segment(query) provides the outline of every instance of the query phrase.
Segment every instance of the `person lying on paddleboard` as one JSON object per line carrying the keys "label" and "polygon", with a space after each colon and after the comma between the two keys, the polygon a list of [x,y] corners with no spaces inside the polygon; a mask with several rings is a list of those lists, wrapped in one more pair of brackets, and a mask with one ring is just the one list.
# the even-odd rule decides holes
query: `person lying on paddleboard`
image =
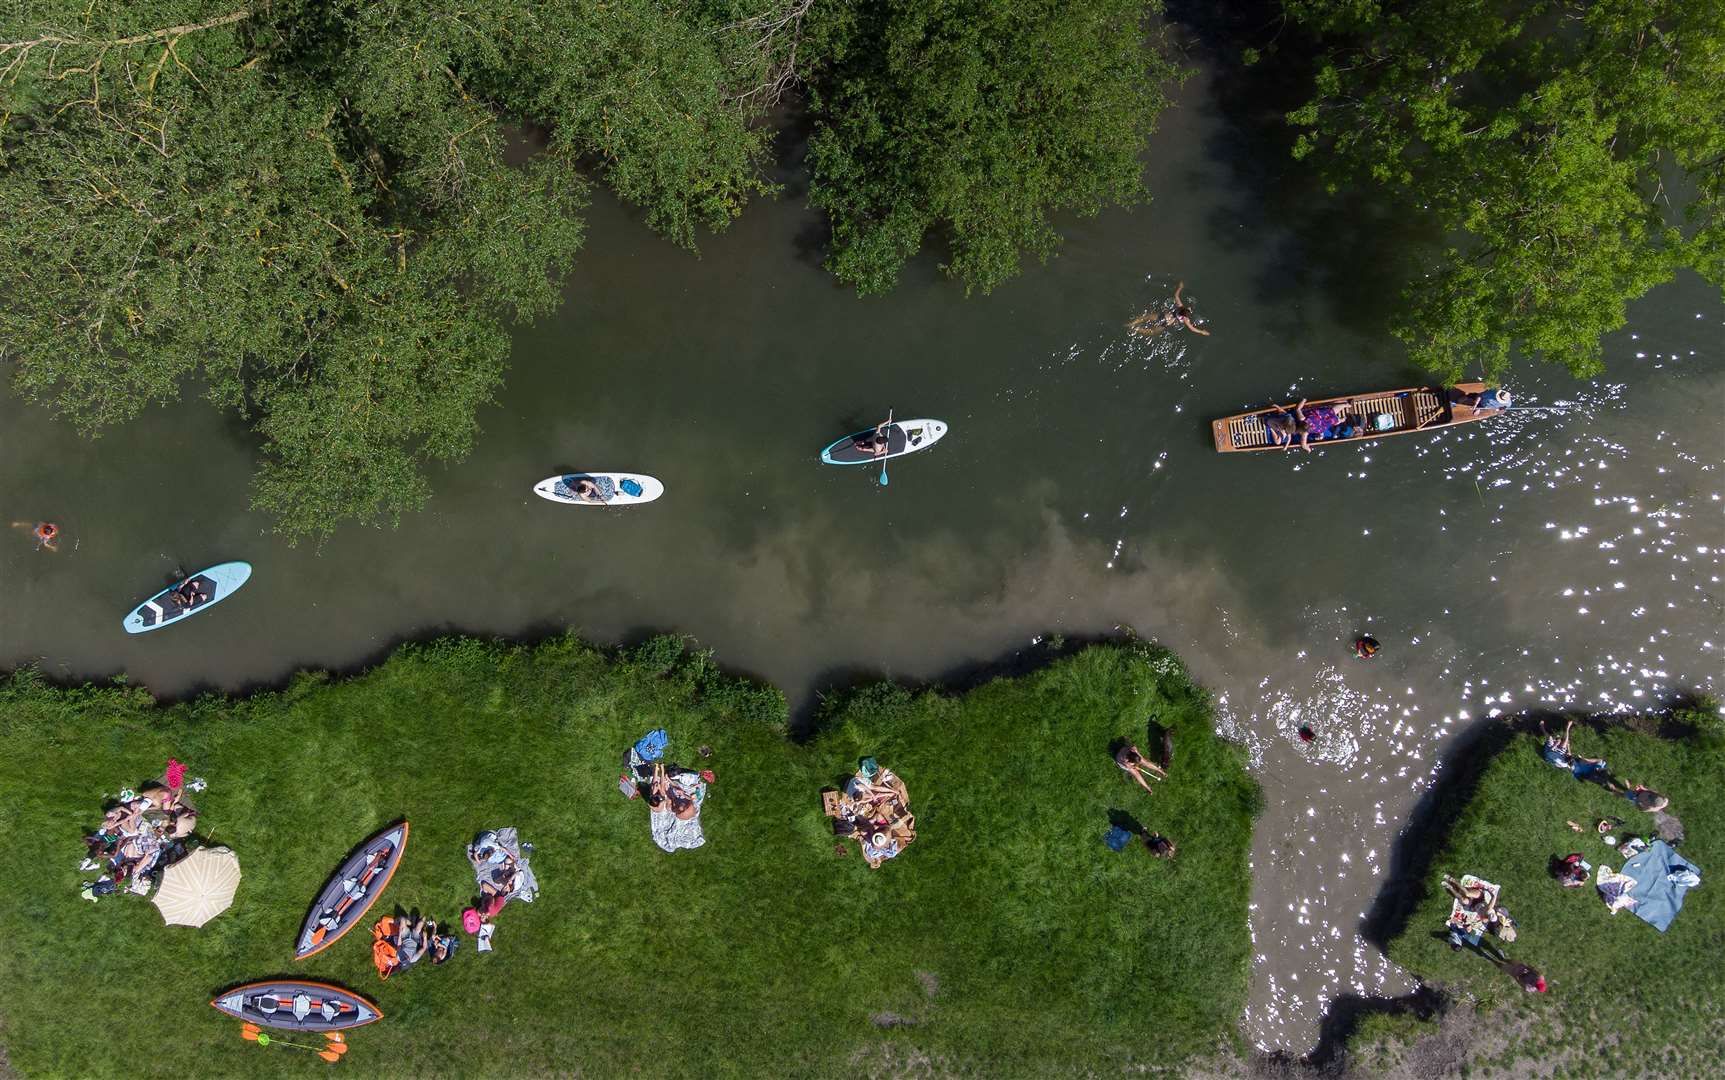
{"label": "person lying on paddleboard", "polygon": [[1181,325],[1198,335],[1209,336],[1210,332],[1199,327],[1192,320],[1193,310],[1181,300],[1183,281],[1177,285],[1172,307],[1158,315],[1152,312],[1146,312],[1138,316],[1128,324],[1130,330],[1145,336],[1154,336],[1164,330]]}
{"label": "person lying on paddleboard", "polygon": [[890,431],[892,424],[891,417],[883,421],[872,431],[855,436],[852,441],[856,449],[878,458],[886,455],[890,448]]}

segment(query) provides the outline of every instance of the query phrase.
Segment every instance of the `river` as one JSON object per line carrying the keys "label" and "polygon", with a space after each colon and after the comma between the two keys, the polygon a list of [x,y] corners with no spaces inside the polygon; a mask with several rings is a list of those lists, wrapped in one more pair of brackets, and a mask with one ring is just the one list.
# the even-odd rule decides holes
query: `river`
{"label": "river", "polygon": [[[56,519],[66,534],[59,554],[36,553],[22,529],[0,547],[0,664],[36,663],[59,679],[126,676],[164,696],[273,683],[298,667],[355,668],[401,641],[447,630],[529,636],[569,626],[601,642],[672,628],[715,650],[721,663],[778,683],[805,716],[820,690],[864,676],[933,680],[1031,650],[1046,634],[1093,635],[1126,624],[1177,649],[1217,695],[1224,730],[1246,743],[1268,798],[1254,850],[1256,973],[1245,1029],[1260,1048],[1306,1051],[1325,1008],[1339,993],[1403,994],[1409,981],[1357,935],[1361,916],[1383,883],[1396,834],[1459,731],[1522,709],[1630,710],[1721,683],[1725,316],[1718,291],[1687,277],[1633,305],[1629,327],[1607,341],[1608,372],[1587,384],[1529,365],[1510,379],[1521,403],[1553,406],[1462,429],[1310,454],[1219,456],[1209,446],[1208,419],[1274,399],[1414,384],[1397,345],[1371,327],[1374,260],[1394,233],[1317,206],[1302,217],[1271,195],[1296,169],[1279,159],[1244,177],[1234,148],[1250,141],[1204,77],[1186,85],[1151,146],[1152,207],[1065,222],[1061,255],[989,296],[967,299],[921,258],[892,295],[859,301],[818,268],[819,229],[792,182],[786,199],[757,205],[695,258],[646,233],[632,214],[596,193],[586,249],[559,314],[519,333],[509,379],[470,459],[433,472],[434,499],[395,530],[346,526],[322,547],[285,547],[246,505],[255,448],[244,426],[194,400],[161,409],[91,442],[6,394],[0,402],[0,492],[7,520]],[[171,573],[237,557],[255,564],[253,582],[220,611],[163,634],[125,636],[119,619]],[[819,447],[887,412],[947,419],[952,432],[935,450],[892,462],[890,488],[866,470],[822,467]],[[666,481],[663,501],[625,513],[547,505],[530,485],[562,467],[643,470]],[[1123,323],[1181,282],[1213,335],[1133,339]],[[1355,661],[1347,642],[1367,629],[1385,644],[1375,662]]]}

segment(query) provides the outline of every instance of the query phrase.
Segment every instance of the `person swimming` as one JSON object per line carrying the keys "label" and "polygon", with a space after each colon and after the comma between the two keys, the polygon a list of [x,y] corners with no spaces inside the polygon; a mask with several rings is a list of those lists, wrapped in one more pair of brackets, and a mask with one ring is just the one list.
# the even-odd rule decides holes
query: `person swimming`
{"label": "person swimming", "polygon": [[1186,329],[1203,336],[1209,336],[1210,332],[1199,327],[1193,320],[1194,311],[1182,301],[1183,280],[1177,286],[1172,306],[1159,313],[1148,311],[1136,317],[1128,323],[1128,329],[1145,336],[1154,336],[1164,330],[1183,325]]}

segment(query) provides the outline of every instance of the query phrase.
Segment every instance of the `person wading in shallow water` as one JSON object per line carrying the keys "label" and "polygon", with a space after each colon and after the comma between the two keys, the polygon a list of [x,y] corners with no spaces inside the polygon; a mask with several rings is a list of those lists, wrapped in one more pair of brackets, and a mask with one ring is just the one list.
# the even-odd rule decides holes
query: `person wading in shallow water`
{"label": "person wading in shallow water", "polygon": [[1129,330],[1151,338],[1167,329],[1182,325],[1187,329],[1200,335],[1209,336],[1210,332],[1199,327],[1193,320],[1193,310],[1180,299],[1184,283],[1180,282],[1177,287],[1172,307],[1159,313],[1148,311],[1131,320],[1128,325]]}

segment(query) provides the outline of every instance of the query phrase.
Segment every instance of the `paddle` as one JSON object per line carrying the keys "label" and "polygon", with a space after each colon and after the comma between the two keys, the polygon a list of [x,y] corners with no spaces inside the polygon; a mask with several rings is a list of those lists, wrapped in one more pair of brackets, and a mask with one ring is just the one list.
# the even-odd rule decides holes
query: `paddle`
{"label": "paddle", "polygon": [[265,1047],[276,1045],[301,1049],[314,1053],[331,1063],[339,1062],[349,1048],[339,1034],[331,1033],[326,1034],[327,1041],[324,1047],[287,1041],[271,1035],[254,1024],[247,1023],[242,1026],[241,1034],[243,1039],[254,1042],[260,1046]]}
{"label": "paddle", "polygon": [[887,469],[887,458],[890,454],[890,435],[893,413],[889,407],[889,416],[885,426],[886,430],[885,435],[887,442],[887,455],[882,456],[882,467],[879,479],[879,484],[884,487],[890,484]]}

